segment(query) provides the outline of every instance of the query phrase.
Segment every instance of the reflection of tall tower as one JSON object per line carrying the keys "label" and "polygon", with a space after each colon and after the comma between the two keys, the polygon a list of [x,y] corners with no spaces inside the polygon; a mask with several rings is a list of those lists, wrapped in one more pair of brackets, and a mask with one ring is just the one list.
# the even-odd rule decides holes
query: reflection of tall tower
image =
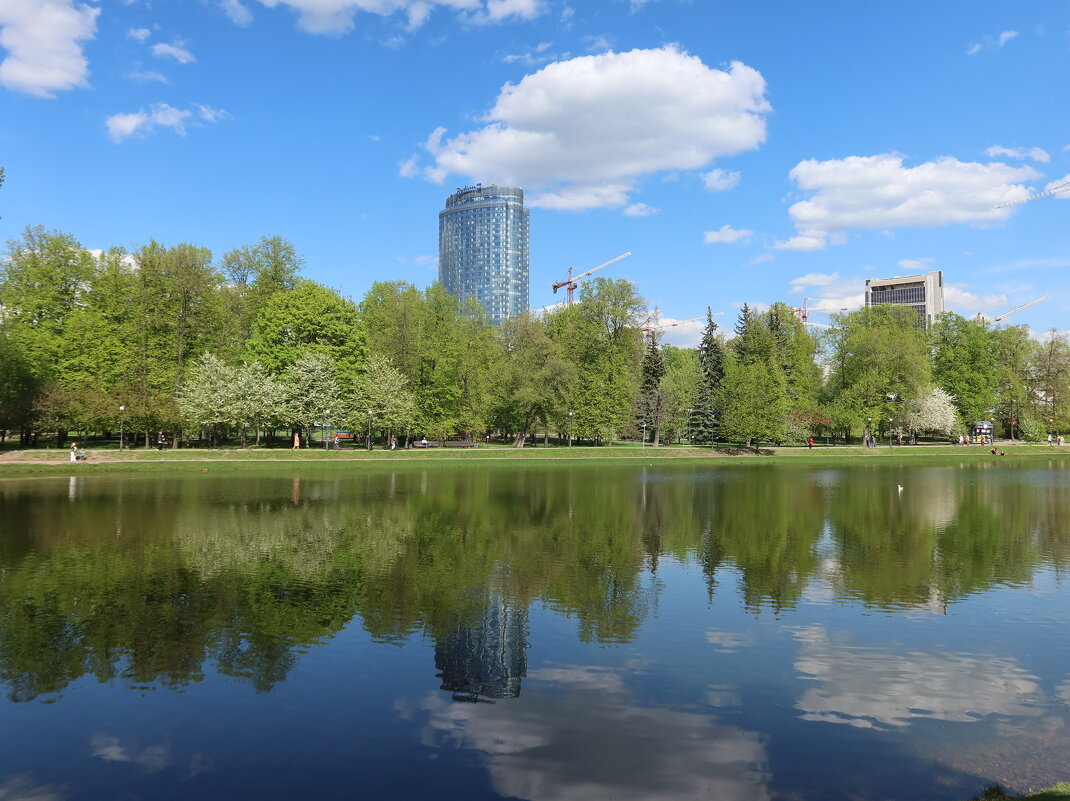
{"label": "reflection of tall tower", "polygon": [[503,699],[520,697],[521,679],[526,676],[527,620],[527,609],[511,605],[498,594],[491,596],[482,618],[473,625],[464,625],[459,619],[455,630],[436,643],[435,654],[436,676],[442,680],[441,689],[452,692],[454,700],[475,702],[481,699]]}

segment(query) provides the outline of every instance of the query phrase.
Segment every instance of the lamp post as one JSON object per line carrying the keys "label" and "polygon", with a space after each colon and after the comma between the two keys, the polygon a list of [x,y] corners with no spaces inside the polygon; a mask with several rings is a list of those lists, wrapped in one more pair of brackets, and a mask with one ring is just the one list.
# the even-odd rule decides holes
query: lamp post
{"label": "lamp post", "polygon": [[645,448],[646,434],[647,427],[647,423],[644,419],[643,428],[643,433],[642,448]]}
{"label": "lamp post", "polygon": [[892,447],[893,438],[892,437],[892,417],[889,417],[888,420],[889,430],[888,428],[889,438],[889,447]]}
{"label": "lamp post", "polygon": [[573,442],[573,422],[574,412],[570,411],[568,412],[569,424],[569,446],[571,449]]}
{"label": "lamp post", "polygon": [[688,408],[687,411],[688,414],[686,426],[686,438],[689,445],[693,444],[691,435],[690,426],[693,410],[692,408]]}
{"label": "lamp post", "polygon": [[367,450],[370,451],[372,450],[372,418],[373,414],[371,409],[367,410],[368,418]]}
{"label": "lamp post", "polygon": [[124,450],[124,433],[125,411],[125,405],[120,405],[119,409],[121,417],[120,449],[120,450]]}

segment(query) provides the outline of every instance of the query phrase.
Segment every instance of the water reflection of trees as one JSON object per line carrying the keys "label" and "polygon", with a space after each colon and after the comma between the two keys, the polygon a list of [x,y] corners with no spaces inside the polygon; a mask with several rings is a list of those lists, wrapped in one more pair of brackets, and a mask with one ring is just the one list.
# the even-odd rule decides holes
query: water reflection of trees
{"label": "water reflection of trees", "polygon": [[0,677],[14,700],[56,692],[81,675],[136,685],[152,682],[175,686],[200,679],[207,663],[266,692],[286,677],[300,650],[337,632],[356,616],[377,640],[399,640],[420,631],[443,644],[463,630],[478,631],[499,607],[524,610],[536,601],[575,620],[580,638],[605,642],[628,641],[647,615],[657,585],[643,579],[665,556],[700,562],[712,595],[718,579],[733,571],[739,578],[744,605],[790,611],[813,580],[829,580],[835,595],[886,608],[948,603],[1001,582],[1025,582],[1042,564],[1066,565],[1070,499],[1019,471],[915,470],[900,497],[895,470],[784,470],[763,466],[730,469],[544,467],[310,474],[303,478],[254,477],[74,480],[0,483],[5,535],[0,540]]}

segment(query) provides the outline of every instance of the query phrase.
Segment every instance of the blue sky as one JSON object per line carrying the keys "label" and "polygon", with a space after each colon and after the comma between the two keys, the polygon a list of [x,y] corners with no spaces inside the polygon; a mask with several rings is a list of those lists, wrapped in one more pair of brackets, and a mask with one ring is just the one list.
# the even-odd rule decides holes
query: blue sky
{"label": "blue sky", "polygon": [[[0,237],[11,240],[29,223],[68,231],[89,248],[189,241],[217,254],[266,234],[287,236],[306,257],[308,276],[359,300],[374,280],[405,280],[424,286],[437,278],[437,213],[456,186],[497,181],[523,185],[532,208],[531,299],[535,308],[557,301],[549,287],[570,265],[585,270],[628,250],[635,254],[602,274],[630,279],[667,320],[693,318],[710,306],[730,324],[739,305],[829,297],[829,307],[859,303],[864,279],[944,269],[949,308],[963,314],[996,314],[1047,293],[1054,297],[1011,318],[1037,331],[1070,329],[1070,192],[996,211],[993,206],[1070,180],[1070,5],[1060,0],[1013,3],[970,0],[886,4],[644,0],[116,0],[94,4],[68,0],[0,0],[0,163],[8,173],[0,198]],[[694,342],[697,325],[669,328],[669,341]]]}

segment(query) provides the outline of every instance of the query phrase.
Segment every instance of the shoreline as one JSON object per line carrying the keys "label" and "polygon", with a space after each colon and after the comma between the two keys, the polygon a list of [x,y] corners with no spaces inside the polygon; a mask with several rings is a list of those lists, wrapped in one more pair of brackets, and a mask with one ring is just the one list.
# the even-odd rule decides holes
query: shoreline
{"label": "shoreline", "polygon": [[1070,448],[1041,444],[1022,445],[997,445],[1007,456],[993,456],[987,446],[930,445],[872,448],[841,446],[763,448],[758,452],[729,447],[709,449],[687,446],[640,447],[622,446],[568,448],[559,446],[518,449],[501,446],[466,450],[413,449],[400,451],[330,451],[311,449],[295,452],[285,449],[184,449],[176,451],[126,451],[87,449],[88,461],[71,463],[67,450],[21,450],[0,453],[0,476],[81,471],[91,473],[152,472],[170,469],[186,470],[214,465],[233,469],[304,465],[344,467],[359,464],[403,466],[437,464],[453,466],[494,462],[519,462],[524,464],[633,462],[688,463],[809,465],[831,467],[847,464],[903,464],[969,462],[974,464],[1069,459]]}

